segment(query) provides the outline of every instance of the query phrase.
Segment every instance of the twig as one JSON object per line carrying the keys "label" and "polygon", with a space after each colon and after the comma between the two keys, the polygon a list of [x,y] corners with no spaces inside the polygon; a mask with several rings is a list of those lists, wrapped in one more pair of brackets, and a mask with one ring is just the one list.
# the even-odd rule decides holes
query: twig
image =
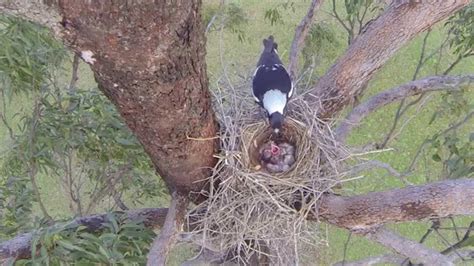
{"label": "twig", "polygon": [[80,57],[77,52],[76,54],[75,52],[72,64],[72,70],[71,79],[69,84],[68,91],[71,93],[75,92],[76,88],[76,84],[79,78],[78,75],[78,68],[80,60],[79,61]]}
{"label": "twig", "polygon": [[186,210],[188,203],[188,198],[186,195],[182,195],[176,192],[172,193],[172,197],[169,210],[164,224],[159,236],[157,236],[152,245],[149,253],[147,257],[147,266],[160,265],[165,265],[170,251],[172,247],[176,241],[179,231],[181,231],[184,223],[186,214]]}
{"label": "twig", "polygon": [[[426,139],[420,146],[417,151],[417,152],[412,161],[405,172],[408,173],[412,171],[419,157],[422,153],[424,149],[428,144],[432,143],[433,139]],[[466,117],[461,121],[455,124],[444,130],[440,133],[435,135],[439,136],[442,136],[460,127],[469,121],[474,115],[474,111],[466,115]]]}
{"label": "twig", "polygon": [[464,59],[471,56],[474,56],[474,52],[468,51],[467,53],[460,55],[457,58],[454,62],[450,64],[448,68],[444,71],[443,70],[443,75],[446,75],[450,73],[454,68],[457,65]]}
{"label": "twig", "polygon": [[384,254],[384,255],[369,257],[356,261],[347,262],[343,261],[333,264],[333,266],[360,266],[383,265],[387,264],[394,265],[403,265],[404,257],[400,256],[401,255],[389,254]]}
{"label": "twig", "polygon": [[450,259],[446,256],[419,243],[405,238],[383,227],[381,227],[376,229],[372,232],[367,233],[365,237],[392,249],[398,253],[405,256],[418,263],[422,263],[428,265],[441,265],[445,266],[449,265],[453,265]]}
{"label": "twig", "polygon": [[[420,100],[423,96],[423,93],[418,99],[408,104],[406,108],[403,109],[403,108],[405,104],[406,98],[402,99],[397,109],[394,120],[392,124],[392,126],[388,133],[386,135],[382,144],[378,145],[380,148],[384,148],[391,139],[400,119],[403,115],[409,108],[409,107],[413,105]],[[419,73],[419,72],[426,61],[424,60],[427,43],[428,38],[430,35],[432,31],[431,27],[424,36],[423,41],[419,59],[411,81],[416,80],[416,79]]]}
{"label": "twig", "polygon": [[344,245],[343,255],[342,266],[344,266],[345,265],[347,252],[349,245],[350,239],[351,241],[352,231],[349,231],[349,233],[346,241]]}
{"label": "twig", "polygon": [[48,221],[51,222],[53,221],[52,217],[49,214],[41,198],[41,194],[38,186],[36,180],[36,176],[38,172],[38,168],[36,160],[33,157],[35,153],[33,150],[35,147],[36,134],[36,130],[41,114],[41,99],[38,95],[34,102],[33,112],[31,120],[30,125],[28,136],[28,140],[29,152],[27,156],[25,154],[23,157],[28,166],[28,173],[36,199],[43,214]]}
{"label": "twig", "polygon": [[296,80],[297,75],[298,59],[298,55],[304,44],[304,42],[313,22],[315,17],[314,15],[321,5],[322,0],[312,0],[312,1],[307,13],[295,30],[295,34],[291,46],[289,56],[289,64],[288,69],[290,73],[291,80]]}
{"label": "twig", "polygon": [[354,108],[336,130],[336,139],[342,142],[344,142],[349,133],[355,126],[359,125],[360,121],[374,111],[392,102],[403,99],[407,97],[431,91],[448,90],[457,90],[462,85],[474,83],[474,75],[467,75],[465,76],[459,76],[455,77],[447,76],[434,76],[414,81],[408,83],[380,93],[370,98],[370,99]]}

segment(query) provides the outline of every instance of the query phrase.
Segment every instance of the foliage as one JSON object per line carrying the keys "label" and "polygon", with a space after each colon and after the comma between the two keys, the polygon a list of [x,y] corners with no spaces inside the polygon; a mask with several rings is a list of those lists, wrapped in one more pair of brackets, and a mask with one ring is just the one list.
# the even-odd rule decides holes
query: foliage
{"label": "foliage", "polygon": [[240,42],[244,42],[246,38],[245,32],[241,28],[241,26],[248,23],[248,19],[246,13],[240,6],[235,3],[230,3],[223,6],[215,6],[211,5],[206,7],[203,12],[203,19],[204,23],[207,27],[207,31],[216,30],[220,28],[227,29],[231,32],[237,35]]}
{"label": "foliage", "polygon": [[47,30],[29,22],[15,18],[0,15],[0,42],[3,46],[0,50],[0,85],[5,95],[10,96],[22,92],[27,92],[39,89],[52,66],[60,65],[66,53],[64,47],[52,38]]}
{"label": "foliage", "polygon": [[336,56],[335,50],[340,44],[339,40],[337,39],[335,31],[328,25],[322,22],[313,25],[310,30],[305,41],[304,49],[303,47],[302,51],[302,55],[304,59],[304,68],[307,68],[312,62],[316,58],[318,62],[325,58],[330,59]]}
{"label": "foliage", "polygon": [[[97,263],[111,265],[143,265],[146,261],[146,256],[150,245],[155,235],[153,231],[145,227],[142,222],[135,222],[131,221],[118,214],[108,213],[106,222],[101,224],[104,229],[99,232],[92,232],[85,226],[78,226],[74,223],[61,224],[41,230],[35,236],[32,242],[32,254],[38,254],[28,261],[35,265],[59,265],[63,263],[70,263],[88,265]],[[37,250],[38,243],[41,247]]]}
{"label": "foliage", "polygon": [[[67,55],[63,46],[52,39],[47,30],[28,22],[7,17],[0,17],[0,38],[2,45],[0,52],[0,92],[2,96],[2,107],[0,111],[0,122],[10,133],[5,152],[0,156],[0,237],[7,237],[43,224],[33,222],[40,213],[32,211],[34,204],[39,204],[43,209],[41,194],[35,180],[41,175],[47,176],[54,181],[47,185],[61,191],[67,199],[64,203],[71,211],[70,215],[82,215],[96,210],[104,199],[109,198],[123,208],[122,195],[127,193],[134,195],[127,204],[140,204],[142,200],[164,194],[164,186],[156,175],[148,157],[139,143],[121,119],[114,106],[96,89],[77,89],[64,85],[53,75],[54,71],[65,72],[60,67]],[[15,98],[21,97],[21,104],[26,108],[20,108],[11,101]],[[48,213],[43,210],[42,216],[49,217]],[[10,118],[14,118],[15,123],[11,123]]]}
{"label": "foliage", "polygon": [[282,14],[282,10],[286,10],[290,9],[294,14],[295,10],[295,3],[292,1],[287,1],[287,2],[279,4],[273,7],[266,10],[265,13],[264,18],[267,22],[268,20],[272,26],[278,24],[283,24],[284,22],[284,18]]}
{"label": "foliage", "polygon": [[382,4],[378,1],[368,0],[344,0],[344,9],[345,14],[342,16],[338,13],[336,5],[336,0],[332,0],[332,11],[333,15],[348,34],[348,44],[351,44],[354,38],[359,34],[363,32],[365,27],[371,22],[370,18],[373,17],[383,10]]}
{"label": "foliage", "polygon": [[446,26],[448,29],[448,31],[452,37],[450,41],[450,44],[456,54],[462,55],[467,53],[472,52],[474,45],[474,3],[471,4],[459,11],[446,22]]}
{"label": "foliage", "polygon": [[29,179],[14,176],[10,176],[6,178],[0,178],[0,239],[13,236],[19,232],[31,229],[32,209],[32,204],[34,201]]}
{"label": "foliage", "polygon": [[473,140],[474,132],[471,132],[469,136],[465,136],[459,129],[465,124],[469,124],[474,112],[474,106],[467,101],[468,92],[466,88],[457,91],[446,93],[441,96],[441,102],[432,117],[430,124],[443,117],[448,117],[453,122],[450,127],[439,133],[434,134],[429,140],[433,151],[432,160],[443,165],[444,173],[444,177],[449,178],[474,177],[474,144]]}

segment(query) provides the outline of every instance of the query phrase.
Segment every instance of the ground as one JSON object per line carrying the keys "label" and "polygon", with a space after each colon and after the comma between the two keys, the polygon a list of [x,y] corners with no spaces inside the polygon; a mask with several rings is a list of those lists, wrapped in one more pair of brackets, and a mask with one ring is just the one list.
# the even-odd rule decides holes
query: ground
{"label": "ground", "polygon": [[[288,51],[294,32],[295,26],[304,15],[310,1],[294,1],[295,10],[279,8],[284,22],[273,25],[264,20],[264,13],[266,9],[275,7],[288,1],[277,1],[241,0],[232,2],[243,8],[247,15],[249,23],[241,27],[245,36],[245,42],[240,42],[236,34],[226,30],[222,36],[218,31],[211,31],[208,36],[208,46],[207,63],[211,89],[216,87],[219,79],[226,83],[228,78],[232,84],[240,84],[252,74],[260,52],[262,39],[272,34],[279,44],[279,53],[284,62],[287,63]],[[428,123],[434,110],[440,101],[437,96],[432,101],[419,111],[412,110],[410,114],[419,113],[406,127],[402,134],[389,146],[392,150],[368,156],[389,163],[396,169],[401,170],[407,167],[418,148],[427,136],[449,124],[449,118],[441,119],[430,125]],[[419,56],[424,34],[421,34],[400,51],[389,61],[370,83],[362,101],[375,94],[411,80]],[[349,141],[351,145],[363,144],[370,140],[381,140],[390,127],[398,104],[392,104],[373,114],[356,130],[351,135]],[[322,223],[323,232],[327,230],[327,246],[317,251],[311,249],[308,254],[313,263],[316,255],[319,265],[327,265],[343,259],[344,247],[348,239],[348,232]],[[370,171],[363,178],[345,185],[344,193],[356,194],[404,186],[398,179],[387,175],[384,171]],[[346,35],[329,14],[330,9],[328,0],[316,17],[318,22],[322,21],[335,29],[339,44],[321,52],[327,54],[315,72],[315,76],[323,74],[346,48]],[[41,176],[39,181],[42,195],[50,213],[56,217],[69,217],[67,206],[63,204],[62,195],[55,185],[55,181],[46,176]],[[346,255],[346,260],[354,260],[382,253],[386,249],[363,238],[351,236]],[[437,179],[440,173],[440,168],[428,158],[425,166],[419,167],[407,180],[413,183],[420,184]],[[389,225],[395,230],[409,239],[419,240],[429,226],[428,222]],[[81,63],[78,87],[88,88],[96,86],[87,64]],[[432,51],[439,45],[443,38],[442,26],[438,25],[430,35],[427,51]],[[452,74],[474,73],[474,60],[465,60],[453,70]],[[174,265],[192,255],[187,248],[183,247],[176,250],[170,264]],[[434,56],[420,72],[419,77],[435,74],[436,58]],[[144,203],[143,207],[166,207],[168,199],[165,197]],[[28,109],[31,104],[29,99],[15,98],[12,106]],[[7,143],[7,133],[5,128],[0,127],[0,152]],[[429,238],[428,242],[431,247],[443,248],[443,244],[439,238]],[[206,0],[203,9],[220,4],[217,0]],[[446,57],[440,64],[443,70],[454,57]],[[469,218],[455,219],[459,225],[467,225]],[[474,103],[474,92],[470,92],[471,105]],[[70,61],[65,66],[65,73],[69,73]],[[474,127],[472,126],[464,132],[472,131]],[[65,77],[64,82],[68,81],[70,77]],[[248,93],[251,94],[249,82]],[[225,73],[227,77],[222,79]],[[108,206],[102,206],[105,210]]]}

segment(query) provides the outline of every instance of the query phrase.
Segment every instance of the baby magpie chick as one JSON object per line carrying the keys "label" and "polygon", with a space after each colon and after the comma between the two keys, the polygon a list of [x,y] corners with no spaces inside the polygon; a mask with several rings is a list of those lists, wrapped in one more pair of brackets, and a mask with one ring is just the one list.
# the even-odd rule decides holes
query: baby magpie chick
{"label": "baby magpie chick", "polygon": [[279,133],[283,123],[286,106],[288,101],[292,95],[293,91],[293,86],[289,75],[282,63],[277,52],[277,44],[274,40],[273,36],[269,36],[268,38],[263,40],[264,49],[258,62],[253,78],[253,94],[256,101],[259,105],[265,109],[269,119],[270,125],[274,130],[275,133]]}

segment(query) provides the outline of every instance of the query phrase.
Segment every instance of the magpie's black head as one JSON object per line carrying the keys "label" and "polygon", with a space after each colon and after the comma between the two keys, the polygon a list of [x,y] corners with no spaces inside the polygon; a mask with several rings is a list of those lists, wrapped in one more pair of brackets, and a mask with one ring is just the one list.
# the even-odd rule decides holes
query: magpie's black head
{"label": "magpie's black head", "polygon": [[269,116],[269,121],[271,126],[277,134],[280,131],[283,123],[283,120],[284,118],[282,114],[278,112],[275,112]]}

